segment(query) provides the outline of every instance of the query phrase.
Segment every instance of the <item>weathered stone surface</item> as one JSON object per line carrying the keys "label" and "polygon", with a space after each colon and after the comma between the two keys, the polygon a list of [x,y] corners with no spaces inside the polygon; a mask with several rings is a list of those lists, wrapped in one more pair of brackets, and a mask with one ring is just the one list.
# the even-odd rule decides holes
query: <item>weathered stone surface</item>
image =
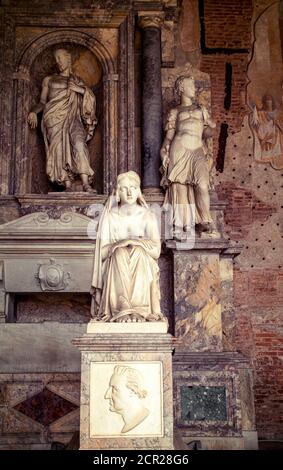
{"label": "weathered stone surface", "polygon": [[91,297],[89,294],[69,293],[48,293],[48,296],[44,293],[39,293],[35,294],[25,294],[16,296],[16,310],[15,315],[18,323],[41,323],[45,321],[68,323],[87,323],[90,319],[90,311]]}
{"label": "weathered stone surface", "polygon": [[[255,368],[255,401],[257,426],[260,439],[282,439],[282,425],[278,418],[282,413],[282,364],[280,359],[282,346],[281,314],[282,308],[282,255],[283,251],[282,200],[282,171],[276,170],[268,163],[257,163],[258,157],[255,153],[253,133],[250,127],[251,106],[255,104],[260,109],[262,99],[265,94],[271,95],[278,111],[282,111],[282,14],[277,5],[268,0],[254,4],[252,23],[251,59],[247,69],[248,82],[242,88],[242,94],[238,91],[243,78],[237,77],[243,65],[235,55],[231,62],[233,69],[232,100],[230,110],[218,120],[230,124],[225,154],[224,171],[215,176],[216,188],[220,198],[229,202],[225,212],[226,233],[236,245],[243,244],[243,250],[234,263],[235,310],[229,314],[231,326],[224,326],[225,333],[229,330],[229,342],[233,348],[243,352],[250,358]],[[214,106],[221,110],[216,103],[220,101],[225,79],[225,68],[220,66],[220,59],[211,56],[205,58],[205,70],[214,69],[212,73],[212,81],[214,92]],[[236,118],[241,126],[235,127]],[[236,34],[244,39],[246,35]]]}
{"label": "weathered stone surface", "polygon": [[[0,373],[8,373],[12,371],[15,373],[36,372],[58,372],[78,372],[80,368],[80,357],[76,348],[71,345],[71,340],[75,337],[81,334],[86,330],[86,326],[82,324],[62,324],[54,322],[39,324],[5,324],[1,325],[0,334],[0,345],[1,351],[0,358]],[[10,347],[13,343],[13,348]]]}
{"label": "weathered stone surface", "polygon": [[[157,322],[132,322],[126,325],[126,329],[127,333],[141,333],[145,334],[162,333],[167,334],[167,326],[166,322],[155,321]],[[88,323],[87,328],[87,333],[98,334],[123,334],[125,330],[125,326],[124,323],[120,322],[113,323],[109,322],[98,322],[93,320]]]}
{"label": "weathered stone surface", "polygon": [[[94,255],[94,248],[97,226],[97,219],[103,208],[104,198],[97,198],[94,206],[86,208],[93,219],[75,212],[55,210],[51,213],[37,212],[24,216],[0,227],[0,238],[2,242],[1,253],[3,277],[1,284],[3,307],[4,303],[5,291],[17,293],[17,303],[14,317],[17,312],[17,321],[22,322],[58,321],[69,322],[85,322],[89,320],[91,298],[89,294],[93,269]],[[160,283],[162,292],[161,301],[161,310],[168,319],[171,331],[173,327],[172,308],[173,287],[172,282],[172,260],[170,254],[164,253],[160,259]],[[77,299],[72,293],[80,293]],[[58,281],[54,284],[53,273]],[[58,299],[58,308],[54,308]],[[4,319],[4,313],[5,309],[1,311]],[[50,269],[52,278],[48,274]],[[52,283],[48,285],[51,278]],[[48,297],[43,296],[48,293]]]}
{"label": "weathered stone surface", "polygon": [[[164,68],[164,112],[174,99],[169,90],[166,75],[176,76],[187,61],[211,76],[212,92],[212,114],[216,117],[218,125],[214,140],[215,158],[219,147],[225,154],[224,169],[215,178],[219,195],[229,203],[225,215],[227,234],[238,245],[243,242],[244,248],[236,263],[235,278],[235,309],[232,298],[231,267],[221,265],[223,350],[239,349],[250,356],[256,368],[257,423],[262,438],[282,438],[281,408],[282,384],[281,376],[282,334],[280,327],[282,307],[282,268],[280,259],[282,250],[281,191],[281,172],[277,172],[268,165],[260,165],[253,160],[253,137],[248,122],[249,104],[262,98],[264,93],[274,94],[278,108],[281,100],[282,65],[279,10],[272,0],[257,2],[230,0],[218,2],[216,10],[214,1],[204,1],[203,24],[199,23],[196,1],[187,0],[182,2],[181,16],[176,26],[176,43],[175,56],[177,68]],[[111,133],[112,142],[103,140],[106,154],[112,157],[105,167],[103,186],[109,191],[117,167],[123,170],[140,169],[139,124],[135,108],[139,107],[139,77],[134,79],[133,18],[129,13],[132,4],[131,0],[119,2],[119,12],[112,9],[115,2],[109,1],[104,9],[102,3],[87,0],[52,2],[54,13],[50,9],[50,0],[42,0],[38,6],[31,0],[11,0],[2,2],[0,20],[1,30],[6,32],[0,39],[1,48],[4,52],[5,75],[1,70],[0,128],[1,173],[0,192],[4,195],[12,194],[21,181],[24,188],[29,188],[29,155],[35,151],[31,141],[27,152],[22,152],[25,121],[23,117],[28,112],[30,91],[29,67],[19,61],[25,51],[34,63],[43,56],[39,49],[43,46],[50,51],[53,46],[39,39],[52,33],[54,45],[72,42],[72,47],[89,54],[90,49],[80,43],[79,38],[93,37],[106,46],[118,68],[112,77],[103,71],[105,95],[97,100],[109,109],[109,99],[119,95],[109,117],[112,123],[115,112],[118,116],[118,133]],[[88,199],[53,199],[53,208],[45,201],[33,201],[37,208],[31,209],[32,200],[22,203],[22,214],[40,209],[54,213],[69,206],[87,216]],[[0,197],[0,224],[15,219],[20,215],[19,204],[12,196]],[[229,448],[234,438],[212,438],[204,446]],[[162,294],[169,312],[170,296],[167,289],[172,280],[164,269]],[[176,1],[165,1],[167,22],[177,18]],[[168,28],[163,45],[166,59],[172,53],[172,39]],[[219,138],[221,124],[226,124],[228,134],[227,145]],[[63,29],[80,31],[78,35],[60,34],[55,37],[53,33]],[[21,448],[29,440],[22,435],[15,447]],[[34,165],[35,180],[38,188],[41,176]],[[248,79],[248,97],[246,97],[247,69],[249,60]],[[112,152],[116,145],[115,138],[118,146],[118,157]],[[226,109],[228,100],[230,93],[230,108]],[[247,412],[246,423],[252,421]],[[229,65],[232,75],[229,85]],[[135,136],[137,148],[133,152]],[[28,442],[33,449],[38,445]],[[86,78],[94,73],[87,71]],[[15,363],[9,362],[11,370]],[[41,83],[32,83],[38,88]],[[228,54],[227,45],[232,49]],[[43,70],[42,61],[38,66]],[[224,50],[217,52],[216,47]]]}
{"label": "weathered stone surface", "polygon": [[218,351],[222,350],[221,295],[221,286],[218,254],[198,254],[194,251],[181,253],[176,251],[174,253],[174,288],[175,334],[181,344],[179,346],[191,351],[202,351],[209,350]]}
{"label": "weathered stone surface", "polygon": [[0,417],[2,425],[0,431],[0,450],[17,449],[29,450],[36,449],[41,450],[50,448],[52,441],[67,443],[78,429],[79,425],[79,402],[80,386],[78,374],[32,374],[26,373],[20,374],[0,374],[0,390],[4,391],[1,402]]}

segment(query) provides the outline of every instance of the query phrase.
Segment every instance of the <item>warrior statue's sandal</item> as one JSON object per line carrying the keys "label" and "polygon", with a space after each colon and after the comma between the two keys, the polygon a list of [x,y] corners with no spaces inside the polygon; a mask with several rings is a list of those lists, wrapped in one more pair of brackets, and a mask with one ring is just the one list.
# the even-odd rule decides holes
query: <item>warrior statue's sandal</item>
{"label": "warrior statue's sandal", "polygon": [[95,190],[88,184],[84,184],[83,187],[83,191],[86,192],[94,193],[97,191]]}

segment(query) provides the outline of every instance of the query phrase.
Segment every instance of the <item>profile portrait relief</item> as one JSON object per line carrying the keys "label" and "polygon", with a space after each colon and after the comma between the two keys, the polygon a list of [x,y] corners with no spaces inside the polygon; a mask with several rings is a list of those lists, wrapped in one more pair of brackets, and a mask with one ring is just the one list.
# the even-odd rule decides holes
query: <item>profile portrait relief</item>
{"label": "profile portrait relief", "polygon": [[143,399],[147,396],[147,392],[143,387],[143,379],[141,374],[137,369],[122,365],[115,366],[109,382],[109,386],[105,394],[104,398],[109,401],[109,411],[120,414],[124,423],[121,430],[122,434],[127,433],[141,424],[148,416],[150,412],[149,411],[144,404]]}
{"label": "profile portrait relief", "polygon": [[124,362],[121,357],[118,361],[109,362],[105,361],[99,362],[91,361],[90,368],[90,434],[91,438],[106,437],[123,437],[142,436],[153,437],[162,436],[164,432],[163,413],[163,366],[161,361],[130,361]]}

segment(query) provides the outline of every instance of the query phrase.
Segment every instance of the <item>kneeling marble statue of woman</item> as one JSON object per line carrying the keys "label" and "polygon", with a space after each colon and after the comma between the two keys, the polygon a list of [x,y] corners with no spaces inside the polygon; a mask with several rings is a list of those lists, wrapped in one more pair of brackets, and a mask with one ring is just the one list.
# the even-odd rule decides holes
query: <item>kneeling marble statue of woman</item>
{"label": "kneeling marble statue of woman", "polygon": [[94,320],[109,322],[125,322],[156,321],[165,320],[160,310],[159,268],[157,261],[160,255],[161,246],[160,237],[156,216],[149,209],[141,192],[139,175],[133,171],[118,175],[116,188],[108,200],[100,220],[97,235],[92,286],[92,315]]}

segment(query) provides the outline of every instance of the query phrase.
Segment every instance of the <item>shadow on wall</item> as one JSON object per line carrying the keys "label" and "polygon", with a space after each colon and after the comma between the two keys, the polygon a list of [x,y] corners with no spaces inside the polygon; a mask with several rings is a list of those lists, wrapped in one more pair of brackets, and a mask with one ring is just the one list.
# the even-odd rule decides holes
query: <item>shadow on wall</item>
{"label": "shadow on wall", "polygon": [[66,443],[66,445],[62,443],[57,441],[53,441],[51,444],[51,446],[50,450],[79,450],[79,445],[80,441],[79,437],[79,431],[76,431],[71,439],[67,445]]}
{"label": "shadow on wall", "polygon": [[274,450],[283,451],[283,440],[279,441],[280,440],[273,440],[275,441],[269,440],[259,440],[258,445],[259,443],[259,450]]}

